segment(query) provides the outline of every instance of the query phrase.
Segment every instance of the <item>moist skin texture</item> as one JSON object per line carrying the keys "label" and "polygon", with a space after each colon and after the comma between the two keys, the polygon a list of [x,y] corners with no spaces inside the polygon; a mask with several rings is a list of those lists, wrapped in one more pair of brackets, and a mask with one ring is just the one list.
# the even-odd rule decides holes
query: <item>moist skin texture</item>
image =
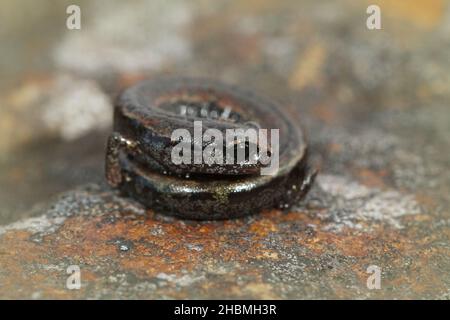
{"label": "moist skin texture", "polygon": [[[164,78],[159,80],[143,81],[123,92],[116,103],[114,115],[114,129],[108,141],[106,157],[106,177],[109,184],[121,190],[123,194],[134,198],[157,212],[187,219],[205,220],[234,218],[259,212],[264,209],[276,207],[286,209],[299,200],[307,193],[315,177],[315,172],[309,168],[307,161],[307,150],[301,129],[281,107],[273,102],[262,98],[242,89],[210,80],[181,78]],[[202,121],[203,131],[209,128],[219,129],[225,138],[226,129],[247,128],[255,125],[264,129],[279,129],[280,134],[279,153],[279,170],[273,175],[261,175],[260,171],[263,166],[260,162],[251,165],[227,164],[187,164],[175,165],[170,158],[173,146],[177,143],[171,140],[173,130],[181,128],[187,129],[193,137],[193,121]]]}

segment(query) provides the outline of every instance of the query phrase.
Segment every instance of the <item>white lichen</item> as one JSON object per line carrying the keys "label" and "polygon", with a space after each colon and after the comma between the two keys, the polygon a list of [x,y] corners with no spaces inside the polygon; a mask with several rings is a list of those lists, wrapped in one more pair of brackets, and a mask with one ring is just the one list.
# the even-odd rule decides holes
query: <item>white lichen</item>
{"label": "white lichen", "polygon": [[320,175],[317,180],[318,185],[324,193],[321,197],[329,200],[324,200],[324,204],[328,208],[318,214],[323,219],[331,221],[325,228],[327,230],[340,231],[344,228],[355,229],[365,231],[369,231],[371,222],[385,223],[395,228],[402,228],[401,217],[408,215],[420,214],[421,210],[419,205],[416,201],[414,195],[401,193],[390,189],[384,190],[376,188],[370,188],[346,177],[337,175]]}
{"label": "white lichen", "polygon": [[116,71],[117,72],[141,72],[145,70],[156,70],[171,60],[179,61],[190,56],[191,50],[190,45],[183,33],[192,15],[191,9],[188,2],[172,1],[159,1],[116,3],[112,5],[107,1],[95,1],[85,12],[95,12],[89,16],[101,18],[88,20],[82,25],[82,29],[76,32],[68,32],[54,52],[54,57],[58,65],[68,69],[91,73]]}
{"label": "white lichen", "polygon": [[65,140],[70,141],[74,140],[84,135],[93,130],[99,130],[104,129],[111,125],[112,119],[112,107],[108,97],[98,86],[94,81],[77,79],[67,75],[61,75],[55,81],[55,85],[51,92],[48,100],[43,107],[42,118],[43,122],[47,129],[56,134]]}

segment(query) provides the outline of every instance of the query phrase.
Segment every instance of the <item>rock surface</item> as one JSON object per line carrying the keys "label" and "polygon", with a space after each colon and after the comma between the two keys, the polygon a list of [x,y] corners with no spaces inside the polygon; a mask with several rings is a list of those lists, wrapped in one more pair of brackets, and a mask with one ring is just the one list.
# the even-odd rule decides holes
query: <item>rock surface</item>
{"label": "rock surface", "polygon": [[[126,18],[119,19],[123,3],[81,3],[85,18],[81,31],[57,31],[48,33],[44,52],[37,52],[46,62],[30,63],[13,78],[2,78],[0,89],[0,298],[142,298],[146,299],[199,298],[396,298],[450,298],[450,174],[447,167],[450,162],[450,63],[447,56],[450,49],[450,6],[444,1],[416,0],[413,7],[407,0],[381,1],[383,30],[367,31],[365,24],[367,3],[346,1],[225,1],[146,4],[139,2],[127,3]],[[274,210],[243,219],[218,222],[181,221],[160,216],[108,188],[103,180],[103,157],[111,110],[108,106],[120,89],[146,76],[155,77],[163,73],[210,76],[249,87],[298,110],[308,134],[312,159],[320,171],[317,181],[305,200],[286,213]],[[45,117],[64,114],[74,101],[69,82],[79,86],[80,111],[88,117],[101,115],[101,127],[89,120],[81,127],[65,126],[66,116]],[[53,29],[56,23],[47,16],[63,21],[60,10],[48,8],[48,15],[31,17],[29,22]],[[67,290],[67,267],[78,264],[81,271],[81,290]],[[369,290],[366,285],[371,264],[381,268],[381,290]],[[12,73],[27,59],[21,54],[9,55]],[[18,42],[34,35],[29,26],[18,27],[4,20],[23,32],[15,35]],[[2,5],[15,12],[14,2],[5,1]]]}

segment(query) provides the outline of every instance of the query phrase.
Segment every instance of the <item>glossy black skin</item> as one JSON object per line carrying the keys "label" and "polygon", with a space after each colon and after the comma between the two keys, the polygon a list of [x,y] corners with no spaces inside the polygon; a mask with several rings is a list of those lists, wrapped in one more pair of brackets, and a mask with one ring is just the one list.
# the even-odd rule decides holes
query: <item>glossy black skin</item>
{"label": "glossy black skin", "polygon": [[[144,81],[124,91],[116,102],[114,117],[114,130],[108,142],[106,158],[106,177],[110,185],[119,188],[124,194],[134,198],[157,212],[187,219],[205,220],[234,218],[259,212],[264,209],[275,208],[286,209],[301,199],[309,189],[316,174],[308,167],[306,147],[301,130],[278,105],[239,88],[209,80],[181,78],[164,78],[159,80]],[[185,128],[192,132],[193,120],[202,120],[204,129],[215,128],[223,132],[229,128],[242,128],[247,121],[256,122],[263,129],[280,129],[280,161],[278,173],[272,176],[263,176],[259,174],[262,164],[250,165],[196,165],[192,164],[176,165],[170,161],[171,150],[175,143],[170,138],[174,129]],[[199,103],[210,103],[213,99],[214,105],[229,108],[237,120],[221,119],[207,117],[179,115],[166,107],[187,99]]]}

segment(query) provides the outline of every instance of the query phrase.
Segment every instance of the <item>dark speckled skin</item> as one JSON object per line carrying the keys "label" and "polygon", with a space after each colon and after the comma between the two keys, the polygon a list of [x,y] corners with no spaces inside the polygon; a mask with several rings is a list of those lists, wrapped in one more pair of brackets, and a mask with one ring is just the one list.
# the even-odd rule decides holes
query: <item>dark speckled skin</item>
{"label": "dark speckled skin", "polygon": [[[165,78],[155,80],[143,81],[123,92],[117,101],[114,116],[114,131],[109,138],[106,157],[106,178],[110,185],[118,188],[125,194],[134,198],[158,212],[183,218],[201,220],[234,218],[259,212],[264,209],[276,207],[286,209],[305,195],[314,179],[315,173],[309,169],[307,162],[306,144],[301,130],[278,105],[239,88],[209,80],[182,78]],[[257,123],[263,129],[280,129],[279,170],[275,175],[259,175],[262,164],[248,165],[197,165],[191,164],[175,165],[170,161],[171,149],[176,144],[170,140],[173,130],[181,128],[188,129],[193,136],[193,120],[202,120],[203,129],[216,128],[223,132],[229,128],[243,128],[247,122]],[[218,106],[230,108],[234,114],[239,115],[239,121],[197,116],[183,116],[163,107],[169,103],[173,105],[186,100],[196,103],[205,103],[212,100]]]}

